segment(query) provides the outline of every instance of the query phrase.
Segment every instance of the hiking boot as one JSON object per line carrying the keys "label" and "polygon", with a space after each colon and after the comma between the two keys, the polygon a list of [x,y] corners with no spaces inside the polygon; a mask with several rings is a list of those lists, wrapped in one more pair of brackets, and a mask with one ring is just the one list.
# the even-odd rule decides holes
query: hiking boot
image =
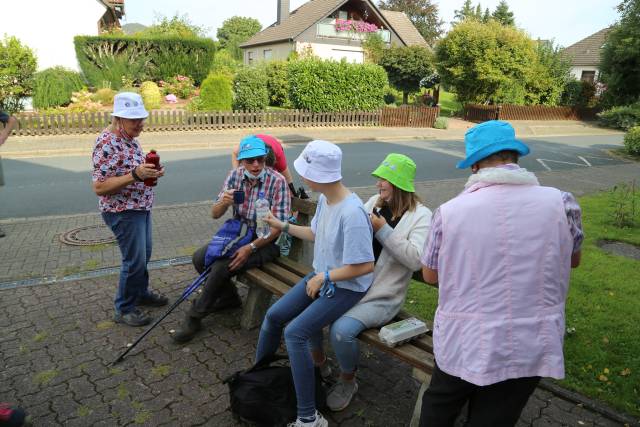
{"label": "hiking boot", "polygon": [[135,327],[144,326],[151,322],[152,318],[145,314],[137,308],[132,311],[128,313],[120,313],[116,312],[114,315],[114,322],[119,323],[123,323],[127,325]]}
{"label": "hiking boot", "polygon": [[328,421],[316,410],[315,416],[315,420],[307,422],[299,418],[296,419],[296,421],[288,424],[288,427],[328,427]]}
{"label": "hiking boot", "polygon": [[327,397],[327,406],[334,412],[343,410],[349,405],[358,388],[357,382],[355,380],[351,381],[346,381],[341,378],[331,389]]}
{"label": "hiking boot", "polygon": [[180,344],[188,342],[193,339],[193,338],[202,327],[200,318],[195,318],[187,315],[186,319],[180,328],[172,337],[173,341]]}
{"label": "hiking boot", "polygon": [[233,309],[238,308],[242,306],[242,301],[236,292],[228,296],[224,296],[215,301],[211,308],[211,310],[215,312],[229,309]]}
{"label": "hiking boot", "polygon": [[4,403],[0,403],[0,426],[5,427],[25,427],[30,425],[30,417],[26,415],[25,411],[23,409]]}
{"label": "hiking boot", "polygon": [[136,298],[136,305],[141,306],[159,307],[167,305],[169,300],[166,296],[150,291],[149,290],[146,296]]}

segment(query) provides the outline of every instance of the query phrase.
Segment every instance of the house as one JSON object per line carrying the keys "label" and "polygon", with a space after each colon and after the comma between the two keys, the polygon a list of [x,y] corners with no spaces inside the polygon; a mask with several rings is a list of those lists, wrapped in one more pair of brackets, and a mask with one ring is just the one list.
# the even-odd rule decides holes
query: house
{"label": "house", "polygon": [[571,62],[571,74],[577,79],[587,81],[594,83],[598,80],[601,51],[606,41],[606,37],[610,29],[605,28],[587,37],[564,49],[563,53]]}
{"label": "house", "polygon": [[97,35],[104,29],[120,25],[119,21],[124,13],[124,0],[68,0],[61,2],[41,0],[2,1],[1,16],[2,27],[0,31],[0,36],[14,36],[33,50],[38,60],[38,69],[43,69],[55,66],[62,66],[79,71],[73,39],[77,35]]}
{"label": "house", "polygon": [[379,9],[372,0],[311,0],[290,12],[290,0],[277,0],[277,21],[239,46],[243,49],[244,63],[251,64],[257,61],[276,59],[286,59],[293,52],[310,52],[321,58],[338,60],[345,59],[350,62],[362,63],[364,59],[362,42],[370,32],[377,32],[388,45],[403,46],[418,45],[428,47],[427,43],[404,13]]}

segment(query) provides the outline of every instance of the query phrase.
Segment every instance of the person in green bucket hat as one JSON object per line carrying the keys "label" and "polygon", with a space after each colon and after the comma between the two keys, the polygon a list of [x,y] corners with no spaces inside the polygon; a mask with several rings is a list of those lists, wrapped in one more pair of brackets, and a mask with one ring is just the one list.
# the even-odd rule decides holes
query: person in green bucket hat
{"label": "person in green bucket hat", "polygon": [[[372,173],[377,179],[378,194],[370,198],[364,207],[370,217],[374,231],[373,248],[375,263],[373,283],[365,296],[352,308],[332,324],[330,331],[330,341],[336,355],[341,372],[339,381],[331,388],[327,398],[327,405],[333,411],[343,410],[349,405],[358,388],[355,378],[359,354],[357,337],[363,330],[380,326],[392,320],[404,304],[409,282],[413,272],[420,269],[420,256],[429,231],[432,214],[430,210],[423,205],[415,193],[414,182],[417,164],[410,158],[402,154],[390,153]],[[314,361],[320,368],[323,377],[329,377],[331,372],[322,348],[311,348]]]}

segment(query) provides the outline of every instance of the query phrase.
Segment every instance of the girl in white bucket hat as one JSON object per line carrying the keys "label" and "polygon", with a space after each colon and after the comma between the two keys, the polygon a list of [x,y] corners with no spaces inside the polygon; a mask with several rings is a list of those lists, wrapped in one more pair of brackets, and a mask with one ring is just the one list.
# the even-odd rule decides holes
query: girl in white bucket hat
{"label": "girl in white bucket hat", "polygon": [[268,220],[269,224],[296,237],[314,242],[314,271],[298,283],[268,310],[261,328],[256,357],[258,361],[276,352],[285,326],[284,334],[296,390],[298,418],[293,425],[297,427],[325,427],[329,423],[315,408],[315,389],[314,364],[321,365],[325,360],[314,360],[308,348],[321,348],[322,329],[339,318],[364,296],[373,281],[374,256],[372,248],[372,227],[361,199],[342,184],[341,167],[342,152],[339,147],[329,142],[316,140],[309,143],[294,163],[294,167],[303,180],[312,190],[321,193],[316,212],[309,227],[285,223],[272,216]]}
{"label": "girl in white bucket hat", "polygon": [[154,193],[152,187],[144,185],[143,181],[148,178],[158,178],[164,176],[164,169],[156,170],[154,164],[145,164],[145,156],[137,139],[144,127],[144,121],[148,115],[140,95],[128,92],[116,94],[114,101],[114,110],[112,114],[112,124],[99,135],[96,141],[92,157],[93,165],[93,189],[99,197],[99,206],[104,222],[111,228],[117,239],[122,255],[122,263],[118,287],[114,303],[115,309],[114,321],[132,326],[143,326],[150,322],[151,318],[139,310],[139,306],[160,306],[168,304],[167,298],[149,290],[149,277],[147,266],[152,251],[151,230],[151,210],[154,199]]}

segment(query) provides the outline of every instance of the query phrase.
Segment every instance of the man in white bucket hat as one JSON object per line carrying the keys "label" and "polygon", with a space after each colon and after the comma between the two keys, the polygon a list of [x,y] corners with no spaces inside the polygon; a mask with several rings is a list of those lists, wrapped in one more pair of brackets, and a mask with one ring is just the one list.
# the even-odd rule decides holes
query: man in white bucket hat
{"label": "man in white bucket hat", "polygon": [[116,95],[114,99],[114,110],[112,114],[112,124],[98,136],[93,153],[93,189],[99,197],[99,206],[104,222],[111,228],[117,239],[122,255],[122,263],[118,288],[114,302],[115,310],[114,321],[132,326],[143,326],[150,322],[151,318],[139,310],[138,306],[162,306],[168,303],[167,298],[149,290],[149,277],[147,266],[152,251],[151,230],[151,210],[154,199],[153,187],[144,185],[143,181],[148,178],[158,178],[164,176],[164,169],[156,170],[154,164],[145,164],[145,156],[137,139],[144,127],[144,121],[148,116],[141,96],[135,93],[125,92]]}
{"label": "man in white bucket hat", "polygon": [[268,310],[261,328],[256,357],[258,361],[276,352],[279,346],[283,330],[293,376],[297,400],[297,421],[291,425],[295,427],[326,427],[329,423],[316,409],[314,400],[315,380],[313,367],[314,363],[309,348],[321,349],[322,329],[339,318],[362,298],[373,282],[374,256],[372,246],[373,231],[368,215],[361,200],[342,183],[341,166],[342,153],[339,147],[327,141],[316,140],[309,143],[294,163],[294,168],[311,189],[320,193],[316,212],[309,227],[293,225],[271,216],[268,221],[271,226],[289,233],[296,237],[314,242],[313,272],[306,276]]}

